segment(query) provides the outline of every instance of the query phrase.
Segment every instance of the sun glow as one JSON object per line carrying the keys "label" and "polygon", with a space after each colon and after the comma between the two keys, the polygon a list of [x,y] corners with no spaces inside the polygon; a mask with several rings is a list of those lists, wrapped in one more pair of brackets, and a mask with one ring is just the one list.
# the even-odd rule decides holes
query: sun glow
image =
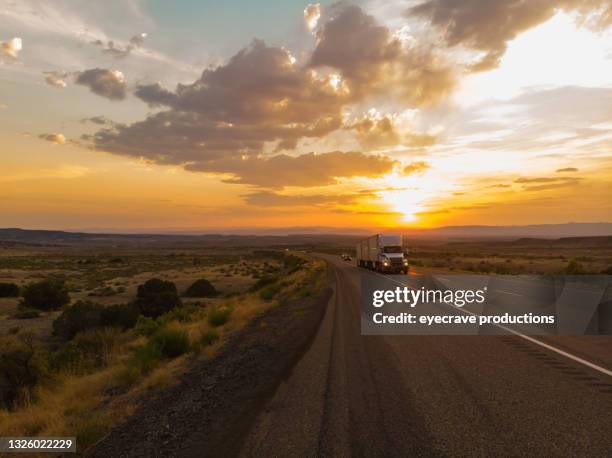
{"label": "sun glow", "polygon": [[426,172],[419,175],[406,176],[396,173],[388,175],[384,178],[387,187],[380,191],[379,194],[383,201],[395,211],[402,214],[402,222],[415,223],[426,224],[426,213],[432,209],[431,203],[451,194],[455,185],[444,180],[437,178],[431,173]]}

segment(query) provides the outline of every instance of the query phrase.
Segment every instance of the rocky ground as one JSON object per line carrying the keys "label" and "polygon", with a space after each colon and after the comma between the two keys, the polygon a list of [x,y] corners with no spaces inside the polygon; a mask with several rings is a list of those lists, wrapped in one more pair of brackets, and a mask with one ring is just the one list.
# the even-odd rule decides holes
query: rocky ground
{"label": "rocky ground", "polygon": [[280,382],[290,374],[292,368],[311,343],[331,295],[331,290],[324,290],[319,296],[291,300],[269,310],[232,336],[216,357],[210,360],[197,362],[182,377],[179,383],[150,396],[128,420],[114,428],[112,432],[88,450],[85,455],[89,457],[142,457],[234,456],[240,451],[241,443],[260,409],[273,394]]}

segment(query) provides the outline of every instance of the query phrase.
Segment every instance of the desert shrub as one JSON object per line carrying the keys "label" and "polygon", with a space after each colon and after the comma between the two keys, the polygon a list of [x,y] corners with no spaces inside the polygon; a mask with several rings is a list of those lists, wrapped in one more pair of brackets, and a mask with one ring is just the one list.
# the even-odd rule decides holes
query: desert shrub
{"label": "desert shrub", "polygon": [[152,345],[159,349],[161,356],[168,358],[174,358],[186,353],[189,349],[189,339],[187,334],[184,330],[174,329],[168,329],[162,328],[153,335],[147,345]]}
{"label": "desert shrub", "polygon": [[304,259],[294,255],[285,255],[283,258],[283,264],[286,270],[287,269],[290,274],[300,269],[305,262]]}
{"label": "desert shrub", "polygon": [[138,319],[134,328],[134,332],[138,335],[148,337],[155,333],[161,327],[161,323],[154,319],[150,317],[143,316],[141,315]]}
{"label": "desert shrub", "polygon": [[278,294],[282,288],[282,285],[279,283],[274,283],[268,285],[261,289],[260,294],[261,299],[268,301]]}
{"label": "desert shrub", "polygon": [[70,340],[79,332],[96,327],[102,326],[102,316],[104,307],[95,303],[87,301],[78,301],[73,305],[62,312],[62,313],[53,323],[53,334],[64,340]]}
{"label": "desert shrub", "polygon": [[0,282],[0,297],[18,297],[20,293],[20,289],[19,288],[16,284],[12,283],[10,283]]}
{"label": "desert shrub", "polygon": [[36,385],[43,379],[47,372],[46,354],[32,342],[11,337],[3,339],[0,343],[0,407],[7,409],[14,409],[21,399],[26,399]]}
{"label": "desert shrub", "polygon": [[31,319],[40,317],[40,312],[37,310],[24,307],[19,307],[15,314],[12,317],[15,319]]}
{"label": "desert shrub", "polygon": [[211,345],[218,340],[219,336],[218,332],[214,330],[208,330],[204,332],[203,332],[200,337],[200,344],[205,347]]}
{"label": "desert shrub", "polygon": [[187,297],[215,297],[218,293],[213,285],[206,279],[202,278],[197,280],[189,286],[184,295]]}
{"label": "desert shrub", "polygon": [[151,294],[157,294],[167,292],[177,294],[176,286],[173,282],[167,281],[162,280],[157,278],[153,278],[148,280],[143,284],[138,286],[137,291],[137,297],[145,297]]}
{"label": "desert shrub", "polygon": [[610,266],[606,269],[602,270],[602,272],[600,273],[607,275],[612,275],[612,266]]}
{"label": "desert shrub", "polygon": [[576,275],[585,274],[586,272],[582,265],[578,261],[574,260],[571,260],[565,268],[564,273],[568,275]]}
{"label": "desert shrub", "polygon": [[274,283],[278,281],[278,277],[270,275],[265,275],[260,278],[251,286],[250,291],[256,291],[261,289],[266,286]]}
{"label": "desert shrub", "polygon": [[131,373],[131,379],[135,379],[132,368],[136,369],[136,375],[140,373],[147,373],[154,369],[155,367],[162,358],[162,354],[160,348],[154,345],[147,343],[147,344],[136,349],[132,357],[129,362],[127,370]]}
{"label": "desert shrub", "polygon": [[302,286],[296,293],[296,297],[301,298],[310,297],[312,294],[312,292],[308,286]]}
{"label": "desert shrub", "polygon": [[65,371],[80,374],[90,372],[96,369],[107,365],[111,356],[121,342],[122,337],[119,329],[115,328],[106,327],[104,328],[90,329],[79,333],[70,341],[61,346],[58,350],[51,355],[50,359],[52,368],[57,371]]}
{"label": "desert shrub", "polygon": [[134,304],[117,304],[106,307],[102,310],[101,323],[104,326],[115,326],[124,329],[129,329],[135,326],[140,316],[140,309]]}
{"label": "desert shrub", "polygon": [[158,318],[158,321],[169,322],[173,320],[183,322],[191,322],[195,320],[202,311],[201,308],[193,305],[189,305],[178,308],[176,308]]}
{"label": "desert shrub", "polygon": [[174,283],[155,278],[149,280],[138,287],[137,293],[137,297],[134,303],[143,315],[155,318],[173,309],[182,305],[181,301],[177,293],[176,287]]}
{"label": "desert shrub", "polygon": [[231,316],[232,310],[228,308],[216,308],[210,310],[208,314],[207,320],[209,324],[214,327],[221,326],[227,322]]}
{"label": "desert shrub", "polygon": [[49,279],[38,282],[29,284],[24,288],[23,295],[23,304],[27,307],[43,310],[56,310],[69,303],[70,299],[68,292],[65,285],[64,281],[56,279]]}

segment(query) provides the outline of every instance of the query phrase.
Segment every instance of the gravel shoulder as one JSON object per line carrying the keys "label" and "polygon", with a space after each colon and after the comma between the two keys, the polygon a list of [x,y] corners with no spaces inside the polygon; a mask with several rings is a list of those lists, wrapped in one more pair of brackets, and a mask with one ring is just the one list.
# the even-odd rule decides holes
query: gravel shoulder
{"label": "gravel shoulder", "polygon": [[310,345],[321,321],[332,293],[330,289],[326,289],[316,297],[293,299],[270,309],[231,336],[216,356],[210,360],[194,362],[178,383],[145,398],[136,412],[123,423],[117,426],[103,439],[86,451],[85,457],[180,456],[233,456],[239,453],[244,438],[259,412]]}

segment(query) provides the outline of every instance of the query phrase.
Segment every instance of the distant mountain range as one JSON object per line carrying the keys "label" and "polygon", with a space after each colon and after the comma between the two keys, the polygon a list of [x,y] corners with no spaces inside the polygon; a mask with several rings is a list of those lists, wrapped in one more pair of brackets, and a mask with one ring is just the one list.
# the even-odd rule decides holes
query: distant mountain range
{"label": "distant mountain range", "polygon": [[164,241],[193,241],[213,243],[217,241],[232,242],[239,244],[290,243],[313,243],[319,241],[330,241],[363,237],[375,232],[390,233],[401,233],[410,238],[419,238],[453,240],[480,239],[501,239],[512,240],[524,238],[555,239],[570,237],[612,236],[612,223],[567,223],[565,224],[553,224],[514,226],[451,226],[435,228],[388,228],[379,230],[369,229],[318,227],[305,227],[257,229],[228,229],[214,233],[207,231],[198,232],[194,231],[185,232],[173,231],[162,232],[161,230],[133,233],[77,231],[37,230],[14,228],[0,229],[0,241],[9,242],[55,244],[87,242],[88,243],[103,243],[127,241],[138,241],[144,243]]}
{"label": "distant mountain range", "polygon": [[450,226],[427,229],[399,229],[404,234],[410,236],[415,236],[440,238],[537,238],[554,239],[566,237],[581,237],[608,236],[612,235],[612,223],[567,223],[563,224],[550,224],[515,226],[486,226],[482,225],[462,226]]}

